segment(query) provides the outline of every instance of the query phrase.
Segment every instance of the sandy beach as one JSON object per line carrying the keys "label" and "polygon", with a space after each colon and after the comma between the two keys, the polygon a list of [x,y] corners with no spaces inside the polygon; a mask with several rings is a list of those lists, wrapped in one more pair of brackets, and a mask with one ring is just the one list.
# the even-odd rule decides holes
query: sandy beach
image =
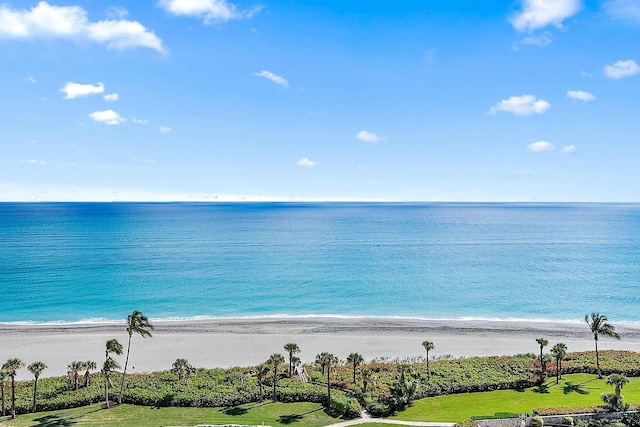
{"label": "sandy beach", "polygon": [[[223,367],[256,365],[264,361],[274,352],[284,353],[283,346],[289,342],[296,342],[303,351],[299,355],[303,362],[313,362],[316,354],[325,351],[330,352],[344,360],[350,352],[359,352],[368,360],[381,357],[404,358],[425,356],[420,343],[427,339],[435,343],[434,356],[449,355],[456,357],[480,355],[508,355],[539,351],[535,338],[546,337],[551,346],[557,342],[565,342],[570,351],[593,350],[593,338],[586,324],[580,323],[501,321],[456,321],[327,318],[271,319],[180,321],[156,323],[156,329],[152,338],[133,337],[130,365],[131,373],[169,369],[176,358],[187,358],[195,367]],[[16,325],[0,327],[0,360],[17,357],[28,363],[39,360],[49,365],[42,377],[66,374],[66,366],[73,360],[94,360],[100,365],[104,357],[104,342],[115,337],[125,346],[128,338],[124,324],[97,324],[93,325]],[[640,326],[628,325],[617,325],[617,330],[623,338],[619,341],[604,337],[599,340],[599,348],[640,351]],[[21,371],[18,378],[31,379],[27,369]]]}

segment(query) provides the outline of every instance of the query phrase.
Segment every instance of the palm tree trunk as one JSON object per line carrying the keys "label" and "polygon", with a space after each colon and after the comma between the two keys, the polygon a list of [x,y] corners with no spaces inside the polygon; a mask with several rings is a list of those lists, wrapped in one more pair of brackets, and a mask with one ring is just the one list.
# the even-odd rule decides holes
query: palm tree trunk
{"label": "palm tree trunk", "polygon": [[560,366],[560,360],[558,357],[556,360],[556,384],[559,384],[559,380]]}
{"label": "palm tree trunk", "polygon": [[4,416],[6,415],[5,408],[5,390],[4,381],[0,384],[0,388],[1,400],[2,407],[1,411],[3,417]]}
{"label": "palm tree trunk", "polygon": [[559,369],[558,367],[559,373],[559,378],[562,379],[562,359],[559,359]]}
{"label": "palm tree trunk", "polygon": [[105,372],[104,376],[105,382],[105,396],[106,408],[109,409],[109,395],[108,384],[109,380],[107,375]]}
{"label": "palm tree trunk", "polygon": [[[275,367],[274,366],[273,384],[273,400],[275,403],[276,399],[276,391],[277,373],[277,368]],[[282,360],[281,358],[280,360]]]}
{"label": "palm tree trunk", "polygon": [[357,366],[354,362],[353,367],[353,377],[354,389],[356,385],[356,368]]}
{"label": "palm tree trunk", "polygon": [[426,359],[427,368],[428,380],[430,380],[430,375],[429,358],[429,352],[427,349],[427,361]]}
{"label": "palm tree trunk", "polygon": [[89,385],[90,375],[89,371],[87,370],[85,374],[85,378],[84,387],[87,387]]}
{"label": "palm tree trunk", "polygon": [[328,405],[329,409],[331,405],[331,398],[330,389],[331,391],[330,384],[330,366],[327,366],[327,382],[328,400]]}
{"label": "palm tree trunk", "polygon": [[130,344],[132,336],[132,334],[129,334],[128,345],[127,350],[127,354],[122,378],[120,391],[118,397],[118,403],[121,404],[122,402],[122,397],[124,388],[124,384],[126,375],[129,356],[130,350]]}
{"label": "palm tree trunk", "polygon": [[32,413],[35,413],[36,411],[36,399],[37,387],[38,379],[37,377],[35,378],[34,387],[33,398]]}
{"label": "palm tree trunk", "polygon": [[596,338],[595,342],[596,358],[597,370],[599,380],[600,379],[602,379],[602,377],[599,364],[599,360],[598,345],[598,341]]}
{"label": "palm tree trunk", "polygon": [[12,388],[12,414],[11,418],[14,419],[16,418],[15,403],[16,398],[15,393],[15,376],[14,374],[11,378]]}

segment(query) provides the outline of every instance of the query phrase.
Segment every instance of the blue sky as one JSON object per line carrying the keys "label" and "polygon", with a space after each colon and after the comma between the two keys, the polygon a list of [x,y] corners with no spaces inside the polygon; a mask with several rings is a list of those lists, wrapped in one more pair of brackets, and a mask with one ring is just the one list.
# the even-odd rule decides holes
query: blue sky
{"label": "blue sky", "polygon": [[48,0],[0,3],[0,200],[399,200],[422,201],[585,201],[640,202],[640,50],[640,0],[384,1],[185,0],[133,1]]}

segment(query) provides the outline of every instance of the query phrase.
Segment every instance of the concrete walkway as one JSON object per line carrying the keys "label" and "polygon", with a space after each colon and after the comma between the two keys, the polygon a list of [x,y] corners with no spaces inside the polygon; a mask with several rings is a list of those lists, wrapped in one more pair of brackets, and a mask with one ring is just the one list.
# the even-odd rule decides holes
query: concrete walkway
{"label": "concrete walkway", "polygon": [[429,422],[417,422],[397,420],[380,419],[378,418],[363,417],[361,418],[347,421],[330,425],[325,427],[345,427],[357,425],[367,423],[376,423],[394,425],[410,426],[433,427],[451,427],[455,426],[455,423]]}

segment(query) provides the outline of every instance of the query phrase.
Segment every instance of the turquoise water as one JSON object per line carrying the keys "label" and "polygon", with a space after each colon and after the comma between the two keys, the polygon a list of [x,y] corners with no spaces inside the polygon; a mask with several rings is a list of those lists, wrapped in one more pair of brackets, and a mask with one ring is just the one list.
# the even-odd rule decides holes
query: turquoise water
{"label": "turquoise water", "polygon": [[98,321],[123,318],[135,308],[154,318],[334,315],[347,316],[390,316],[432,318],[568,319],[580,321],[586,312],[598,311],[617,321],[640,321],[640,205],[520,204],[292,204],[280,203],[208,204],[78,203],[0,203],[0,322]]}

